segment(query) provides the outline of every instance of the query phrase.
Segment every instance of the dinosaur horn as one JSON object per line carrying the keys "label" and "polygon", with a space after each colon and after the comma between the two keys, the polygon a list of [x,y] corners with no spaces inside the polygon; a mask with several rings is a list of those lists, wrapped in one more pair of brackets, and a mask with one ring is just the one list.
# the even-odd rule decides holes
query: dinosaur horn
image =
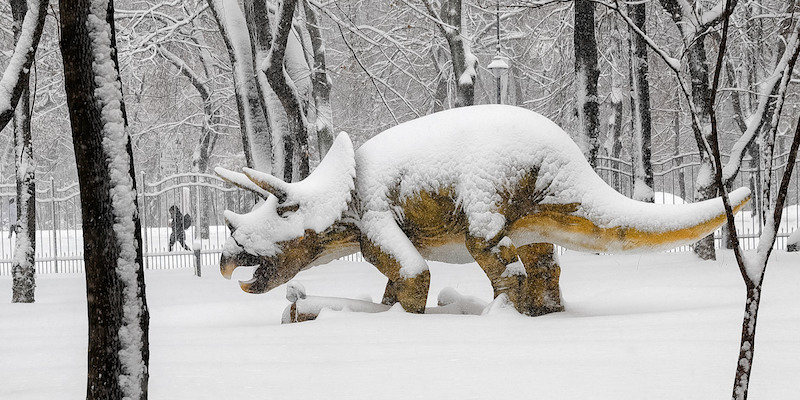
{"label": "dinosaur horn", "polygon": [[225,181],[243,189],[249,190],[266,199],[270,193],[266,191],[258,186],[245,175],[237,172],[231,171],[221,167],[216,167],[214,171],[219,177]]}
{"label": "dinosaur horn", "polygon": [[246,167],[242,169],[245,175],[257,186],[266,191],[275,195],[281,203],[285,202],[288,197],[289,189],[289,183],[286,182],[272,175],[249,168]]}

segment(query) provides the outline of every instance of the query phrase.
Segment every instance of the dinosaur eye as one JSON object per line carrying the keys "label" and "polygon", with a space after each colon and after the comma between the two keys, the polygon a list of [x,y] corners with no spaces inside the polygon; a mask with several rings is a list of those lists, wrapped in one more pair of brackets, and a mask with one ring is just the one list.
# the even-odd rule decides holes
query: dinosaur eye
{"label": "dinosaur eye", "polygon": [[288,217],[291,213],[295,212],[299,209],[299,205],[297,204],[293,204],[295,205],[279,206],[278,206],[276,210],[278,214],[282,217]]}

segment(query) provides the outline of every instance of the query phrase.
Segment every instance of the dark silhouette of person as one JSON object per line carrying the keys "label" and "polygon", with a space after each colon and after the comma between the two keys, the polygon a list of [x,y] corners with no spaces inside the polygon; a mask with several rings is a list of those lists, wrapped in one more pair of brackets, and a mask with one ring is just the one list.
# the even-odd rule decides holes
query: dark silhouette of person
{"label": "dark silhouette of person", "polygon": [[8,238],[11,239],[16,230],[17,222],[17,209],[14,196],[8,199],[9,204],[8,207],[8,215],[9,229]]}
{"label": "dark silhouette of person", "polygon": [[169,209],[171,232],[169,240],[169,251],[172,251],[173,247],[176,242],[180,244],[185,250],[192,250],[185,244],[185,230],[188,229],[191,224],[191,217],[187,214],[183,214],[178,206],[172,205]]}

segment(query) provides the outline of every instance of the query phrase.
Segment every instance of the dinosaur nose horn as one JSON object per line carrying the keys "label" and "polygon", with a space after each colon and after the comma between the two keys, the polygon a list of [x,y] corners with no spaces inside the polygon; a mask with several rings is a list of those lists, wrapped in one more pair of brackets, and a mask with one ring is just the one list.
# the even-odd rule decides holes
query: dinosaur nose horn
{"label": "dinosaur nose horn", "polygon": [[241,218],[241,215],[232,212],[228,210],[223,212],[223,217],[226,225],[230,231],[231,235],[239,226],[239,222]]}

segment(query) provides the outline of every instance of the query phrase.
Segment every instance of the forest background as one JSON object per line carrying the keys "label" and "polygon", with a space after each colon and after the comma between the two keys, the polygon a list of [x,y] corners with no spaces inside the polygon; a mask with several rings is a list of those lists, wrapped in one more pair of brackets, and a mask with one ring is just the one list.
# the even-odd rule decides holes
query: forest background
{"label": "forest background", "polygon": [[[236,169],[245,164],[232,67],[225,42],[208,1],[116,1],[115,6],[121,74],[137,170],[155,178],[191,170],[205,172],[215,165]],[[458,79],[453,72],[450,51],[434,13],[440,5],[408,0],[381,2],[360,1],[308,2],[310,7],[299,7],[292,34],[301,44],[300,50],[289,45],[288,59],[296,64],[295,85],[309,116],[316,114],[312,81],[315,65],[306,9],[315,12],[325,58],[324,71],[330,85],[330,125],[332,132],[347,131],[358,145],[392,125],[455,105]],[[505,102],[538,111],[565,128],[585,150],[593,145],[580,128],[573,35],[574,5],[573,1],[511,2],[464,1],[460,35],[468,52],[475,56],[474,104],[496,102],[495,76],[486,68],[497,53],[497,15],[500,23],[499,50],[510,66]],[[759,94],[781,59],[793,27],[790,21],[795,2],[777,1],[740,1],[733,15],[728,58],[719,101],[719,121],[723,153],[742,135],[742,127],[758,108]],[[33,151],[37,179],[70,182],[77,179],[64,89],[55,2],[50,8],[31,74]],[[594,14],[597,55],[598,153],[630,161],[636,154],[632,115],[631,46],[629,25],[612,9],[597,2]],[[648,78],[652,119],[652,158],[658,160],[698,151],[691,127],[690,107],[680,90],[672,67],[650,49]],[[645,1],[647,35],[667,54],[679,59],[683,75],[692,67],[682,32],[666,11],[669,1]],[[14,42],[9,4],[0,3],[0,66],[8,62]],[[13,182],[13,139],[10,125],[0,137],[0,174],[5,182]],[[720,40],[716,25],[705,30],[701,38],[711,59]],[[795,116],[798,102],[796,81],[789,83],[784,110]],[[780,153],[793,121],[780,119],[776,144]],[[319,160],[314,124],[309,136],[311,166]],[[715,4],[700,2],[699,9],[712,9]]]}

